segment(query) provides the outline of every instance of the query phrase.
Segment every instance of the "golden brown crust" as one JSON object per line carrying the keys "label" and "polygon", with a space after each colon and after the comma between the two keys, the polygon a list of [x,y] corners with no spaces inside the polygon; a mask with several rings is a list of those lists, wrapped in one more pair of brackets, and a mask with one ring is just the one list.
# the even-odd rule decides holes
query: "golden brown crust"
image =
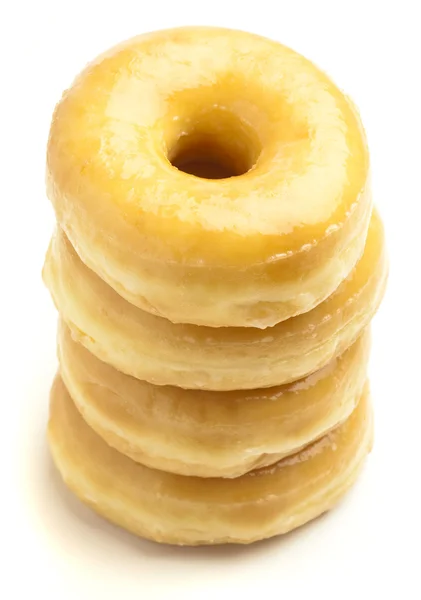
{"label": "golden brown crust", "polygon": [[151,467],[175,473],[205,477],[236,477],[261,466],[268,465],[314,441],[346,419],[355,407],[364,386],[369,349],[369,332],[364,333],[350,349],[319,371],[299,381],[279,387],[247,391],[217,392],[186,390],[170,386],[155,386],[123,374],[110,366],[100,361],[72,339],[67,326],[62,322],[59,327],[58,348],[62,377],[76,405],[89,425],[109,444],[136,461]]}
{"label": "golden brown crust", "polygon": [[42,273],[60,314],[58,345],[60,370],[51,389],[48,435],[52,456],[68,488],[101,515],[137,535],[164,543],[189,544],[248,543],[287,532],[329,510],[355,481],[372,443],[372,417],[366,375],[369,346],[368,326],[383,296],[388,271],[381,220],[372,206],[367,145],[360,119],[351,101],[315,65],[281,44],[244,32],[215,28],[189,27],[156,32],[130,39],[89,64],[65,93],[54,112],[47,149],[47,191],[56,213],[57,225]]}
{"label": "golden brown crust", "polygon": [[81,499],[101,515],[140,536],[167,543],[182,544],[248,543],[290,531],[331,508],[354,481],[372,442],[372,416],[366,390],[357,407],[345,423],[306,449],[272,466],[248,473],[237,479],[199,478],[171,474],[151,469],[134,462],[110,447],[84,422],[72,401],[61,379],[57,377],[51,392],[49,431],[49,442],[54,460],[66,483]]}
{"label": "golden brown crust", "polygon": [[[137,37],[105,54],[87,67],[65,93],[55,111],[48,146],[47,174],[48,192],[60,224],[85,263],[122,296],[144,310],[176,322],[213,326],[248,326],[264,328],[310,310],[330,295],[351,271],[363,250],[371,210],[368,151],[360,119],[348,98],[312,63],[281,44],[251,34],[215,28],[180,28]],[[194,177],[171,166],[171,153],[183,137],[199,134],[203,136],[220,136],[222,145],[228,146],[240,131],[249,150],[250,170],[239,176],[216,180]]]}
{"label": "golden brown crust", "polygon": [[160,385],[166,384],[195,389],[219,390],[260,388],[282,384],[302,377],[322,367],[352,344],[374,315],[382,298],[387,275],[383,227],[379,215],[374,210],[364,254],[351,274],[329,298],[310,312],[281,323],[267,330],[247,328],[212,328],[189,325],[175,325],[166,320],[149,314],[128,303],[83,264],[62,232],[58,230],[50,246],[44,269],[44,279],[63,318],[72,330],[73,336],[97,357],[129,375]]}

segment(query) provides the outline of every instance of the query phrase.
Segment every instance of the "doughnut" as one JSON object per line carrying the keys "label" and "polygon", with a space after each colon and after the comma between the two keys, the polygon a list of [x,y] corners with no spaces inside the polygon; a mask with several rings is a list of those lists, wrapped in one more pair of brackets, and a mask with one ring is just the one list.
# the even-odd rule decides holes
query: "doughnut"
{"label": "doughnut", "polygon": [[347,418],[356,406],[365,384],[369,349],[369,332],[365,332],[346,352],[312,375],[288,385],[249,391],[211,392],[200,390],[186,390],[170,386],[155,386],[123,374],[112,367],[100,361],[72,339],[69,328],[61,321],[58,336],[58,350],[61,376],[74,402],[88,424],[111,446],[136,461],[153,468],[175,473],[205,477],[237,477],[253,469],[274,463],[325,434]]}
{"label": "doughnut", "polygon": [[99,358],[125,373],[158,385],[173,385],[186,388],[220,391],[260,388],[279,385],[301,378],[321,368],[349,347],[368,324],[378,307],[383,295],[387,274],[383,227],[378,213],[373,211],[364,253],[354,269],[333,294],[310,312],[285,321],[269,329],[247,328],[216,328],[177,324],[143,311],[127,302],[93,272],[84,265],[60,228],[52,240],[44,268],[44,278],[61,316],[72,330],[73,337]]}
{"label": "doughnut", "polygon": [[371,198],[369,154],[360,116],[350,99],[313,63],[279,43],[252,34],[213,27],[186,27],[136,36],[99,56],[78,75],[54,110],[47,147],[46,188],[55,213],[56,227],[45,258],[43,278],[59,314],[57,345],[59,368],[51,390],[48,440],[53,460],[67,487],[100,515],[138,536],[164,543],[187,545],[231,543],[245,544],[289,532],[332,508],[355,481],[372,446],[373,430],[367,371],[370,346],[370,322],[383,298],[388,272],[383,226]]}
{"label": "doughnut", "polygon": [[177,323],[222,327],[266,328],[313,309],[327,298],[350,273],[363,252],[371,211],[368,152],[365,135],[357,112],[350,100],[312,63],[282,44],[240,31],[197,27],[174,29],[138,36],[110,50],[86,67],[63,96],[54,112],[47,150],[47,191],[60,225],[84,264],[130,303],[147,312]]}
{"label": "doughnut", "polygon": [[48,436],[53,459],[66,484],[81,500],[107,519],[140,536],[161,542],[186,545],[232,543],[246,543],[288,532],[330,509],[354,482],[372,444],[372,421],[368,390],[364,390],[356,408],[343,424],[300,452],[284,459],[272,466],[253,471],[235,479],[186,477],[149,468],[133,461],[106,444],[84,421],[71,399],[61,379],[57,377],[52,387]]}

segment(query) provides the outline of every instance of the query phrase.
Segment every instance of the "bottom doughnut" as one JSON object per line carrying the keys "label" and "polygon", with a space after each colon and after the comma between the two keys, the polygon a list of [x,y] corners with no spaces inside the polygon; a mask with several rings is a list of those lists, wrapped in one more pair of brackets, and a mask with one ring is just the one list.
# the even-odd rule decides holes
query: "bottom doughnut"
{"label": "bottom doughnut", "polygon": [[248,543],[288,532],[329,510],[352,485],[372,444],[372,416],[367,385],[355,410],[343,424],[303,450],[272,465],[246,474],[234,479],[188,477],[152,469],[136,463],[109,446],[86,424],[77,410],[60,377],[56,376],[51,392],[48,438],[53,459],[67,486],[83,501],[104,517],[139,536],[165,543],[188,545],[232,543]]}

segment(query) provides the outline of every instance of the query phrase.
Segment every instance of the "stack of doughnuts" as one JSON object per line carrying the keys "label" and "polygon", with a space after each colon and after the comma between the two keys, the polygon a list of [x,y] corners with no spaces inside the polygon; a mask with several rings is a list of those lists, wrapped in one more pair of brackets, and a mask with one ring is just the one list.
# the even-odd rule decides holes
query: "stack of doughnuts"
{"label": "stack of doughnuts", "polygon": [[53,115],[47,154],[47,190],[56,214],[57,226],[48,250],[42,275],[59,312],[58,353],[60,367],[51,392],[48,437],[53,459],[67,486],[99,514],[142,537],[175,544],[247,543],[286,532],[329,510],[354,482],[372,445],[372,419],[367,379],[370,339],[369,324],[380,303],[387,279],[383,227],[370,195],[368,149],[359,116],[351,101],[311,62],[276,42],[239,31],[195,27],[163,31],[139,36],[109,51],[87,66],[63,96]]}

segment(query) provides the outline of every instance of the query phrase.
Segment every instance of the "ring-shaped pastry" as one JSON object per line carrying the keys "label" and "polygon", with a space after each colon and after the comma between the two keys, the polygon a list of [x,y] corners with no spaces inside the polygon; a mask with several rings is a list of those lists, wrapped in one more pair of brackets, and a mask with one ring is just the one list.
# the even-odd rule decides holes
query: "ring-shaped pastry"
{"label": "ring-shaped pastry", "polygon": [[109,520],[140,536],[168,543],[190,545],[228,543],[248,543],[292,530],[333,507],[354,482],[372,443],[372,415],[367,390],[363,392],[360,402],[349,418],[337,428],[300,452],[269,467],[253,471],[235,479],[186,477],[148,468],[131,460],[108,445],[84,421],[71,399],[61,379],[57,377],[51,392],[49,431],[49,443],[54,461],[66,484],[80,499]]}
{"label": "ring-shaped pastry", "polygon": [[[242,326],[264,328],[310,310],[330,295],[349,274],[363,251],[370,216],[369,163],[366,142],[360,119],[351,101],[313,63],[279,43],[239,31],[196,27],[163,31],[137,37],[105,53],[86,68],[64,94],[55,111],[49,139],[47,161],[47,187],[59,223],[84,262],[123,297],[144,310],[176,322],[212,326]],[[200,176],[193,163],[202,162],[209,172],[216,164],[223,171],[222,178],[213,180],[210,172]]]}
{"label": "ring-shaped pastry", "polygon": [[100,359],[125,373],[158,385],[173,385],[190,389],[231,390],[259,388],[279,385],[301,378],[325,365],[351,345],[370,321],[377,309],[383,296],[388,270],[385,252],[383,227],[378,214],[374,210],[363,255],[352,272],[332,295],[310,312],[285,321],[269,329],[245,328],[215,328],[176,324],[141,310],[126,301],[83,264],[60,228],[52,240],[44,268],[44,278],[61,316],[70,327],[75,338]]}
{"label": "ring-shaped pastry", "polygon": [[171,386],[156,386],[123,374],[95,357],[72,339],[69,328],[61,321],[58,336],[58,350],[61,376],[73,400],[86,421],[107,443],[134,460],[150,467],[179,474],[206,477],[237,477],[253,469],[274,463],[326,434],[349,416],[360,398],[366,378],[369,349],[369,331],[365,332],[348,350],[318,371],[296,382],[282,386],[247,391],[211,392],[200,390],[186,390]]}

